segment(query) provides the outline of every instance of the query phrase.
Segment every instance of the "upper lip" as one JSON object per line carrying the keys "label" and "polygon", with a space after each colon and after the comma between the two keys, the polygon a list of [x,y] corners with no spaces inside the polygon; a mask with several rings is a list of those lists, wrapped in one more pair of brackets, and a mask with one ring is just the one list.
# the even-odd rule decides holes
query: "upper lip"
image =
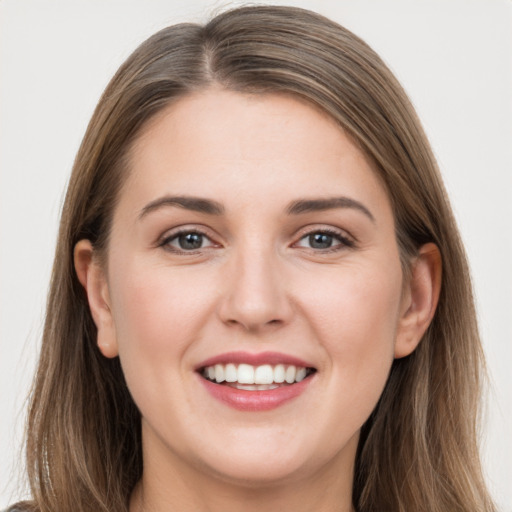
{"label": "upper lip", "polygon": [[281,364],[309,368],[314,368],[314,366],[308,362],[297,357],[281,353],[266,351],[268,352],[253,353],[241,351],[232,351],[214,356],[198,364],[195,369],[199,370],[206,367],[213,366],[217,364],[227,364],[231,363],[236,364],[248,364],[254,366],[258,366],[266,364],[273,365]]}

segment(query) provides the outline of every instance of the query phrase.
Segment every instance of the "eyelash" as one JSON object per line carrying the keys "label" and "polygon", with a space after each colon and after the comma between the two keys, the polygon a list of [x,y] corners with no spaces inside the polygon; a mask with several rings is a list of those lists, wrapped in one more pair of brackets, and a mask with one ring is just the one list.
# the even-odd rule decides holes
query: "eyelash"
{"label": "eyelash", "polygon": [[[313,235],[318,234],[327,235],[331,236],[341,243],[325,249],[319,249],[309,248],[316,253],[329,253],[341,251],[341,250],[354,248],[356,244],[354,240],[343,234],[343,232],[337,230],[326,228],[314,229],[302,234],[299,239],[294,245],[306,238]],[[196,228],[194,229],[182,229],[167,236],[157,245],[175,254],[192,255],[196,254],[204,248],[199,248],[196,250],[184,250],[175,248],[170,246],[170,243],[183,235],[194,234],[202,236],[209,240],[215,246],[206,232],[205,232]]]}

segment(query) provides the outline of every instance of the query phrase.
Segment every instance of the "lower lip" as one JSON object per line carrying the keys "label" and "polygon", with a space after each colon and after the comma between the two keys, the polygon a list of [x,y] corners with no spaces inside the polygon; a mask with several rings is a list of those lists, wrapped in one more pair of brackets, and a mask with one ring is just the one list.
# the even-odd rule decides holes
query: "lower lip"
{"label": "lower lip", "polygon": [[277,408],[302,394],[310,384],[313,376],[310,376],[298,383],[267,390],[259,390],[253,391],[237,389],[229,386],[217,384],[206,379],[199,375],[200,380],[210,394],[216,399],[233,408],[243,411],[265,411]]}

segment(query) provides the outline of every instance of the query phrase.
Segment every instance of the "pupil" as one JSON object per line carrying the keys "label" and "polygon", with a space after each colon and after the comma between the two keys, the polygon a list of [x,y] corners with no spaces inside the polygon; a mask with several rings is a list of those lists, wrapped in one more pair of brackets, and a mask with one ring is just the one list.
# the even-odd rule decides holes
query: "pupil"
{"label": "pupil", "polygon": [[309,236],[309,240],[311,247],[316,248],[323,249],[331,247],[333,239],[332,235],[327,234],[323,233],[316,233]]}
{"label": "pupil", "polygon": [[179,244],[182,249],[190,250],[191,249],[199,249],[202,245],[202,235],[197,233],[187,233],[189,234],[180,235],[178,241],[179,239]]}

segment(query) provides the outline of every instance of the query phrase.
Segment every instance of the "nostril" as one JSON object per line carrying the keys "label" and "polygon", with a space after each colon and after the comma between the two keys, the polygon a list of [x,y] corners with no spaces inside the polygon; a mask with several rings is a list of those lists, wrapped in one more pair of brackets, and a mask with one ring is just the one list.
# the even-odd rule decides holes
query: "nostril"
{"label": "nostril", "polygon": [[284,324],[283,320],[279,319],[274,319],[266,321],[260,322],[243,321],[241,318],[240,320],[232,318],[225,320],[225,324],[232,326],[240,326],[245,329],[249,331],[258,331],[266,327],[271,326],[278,326]]}

